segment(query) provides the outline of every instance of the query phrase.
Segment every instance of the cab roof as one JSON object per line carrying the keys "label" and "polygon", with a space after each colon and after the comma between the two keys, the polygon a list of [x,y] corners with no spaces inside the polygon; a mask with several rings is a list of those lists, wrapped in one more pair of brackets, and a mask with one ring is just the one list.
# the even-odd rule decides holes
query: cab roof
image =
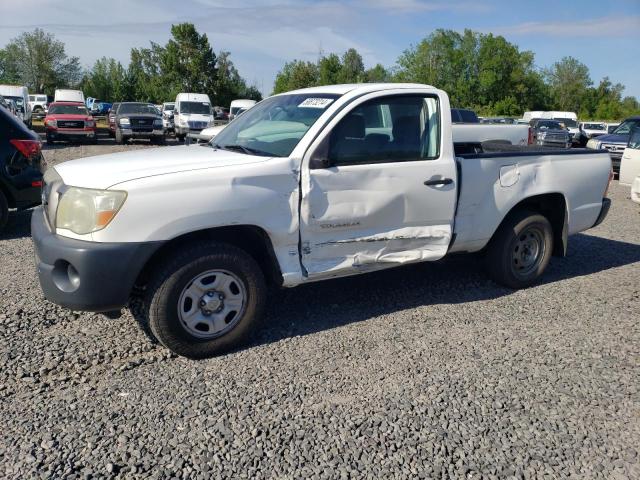
{"label": "cab roof", "polygon": [[347,84],[331,85],[312,87],[286,92],[288,94],[299,94],[318,93],[343,95],[347,93],[365,93],[384,90],[403,89],[414,89],[418,88],[423,89],[435,89],[435,87],[429,85],[413,83],[362,83],[358,84]]}

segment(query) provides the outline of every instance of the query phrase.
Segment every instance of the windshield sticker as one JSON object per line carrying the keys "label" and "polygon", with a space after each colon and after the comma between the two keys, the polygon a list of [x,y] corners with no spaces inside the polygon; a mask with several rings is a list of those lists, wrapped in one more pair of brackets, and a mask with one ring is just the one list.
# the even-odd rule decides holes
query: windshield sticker
{"label": "windshield sticker", "polygon": [[326,98],[306,98],[302,103],[297,106],[300,108],[315,108],[324,109],[334,101],[334,99]]}

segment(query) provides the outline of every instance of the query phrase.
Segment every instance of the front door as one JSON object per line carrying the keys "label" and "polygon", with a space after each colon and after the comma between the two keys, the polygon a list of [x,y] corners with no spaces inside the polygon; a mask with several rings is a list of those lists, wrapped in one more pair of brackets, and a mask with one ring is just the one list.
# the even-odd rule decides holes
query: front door
{"label": "front door", "polygon": [[434,95],[411,94],[384,96],[362,101],[343,116],[323,141],[329,163],[319,168],[303,168],[301,212],[301,263],[309,278],[340,276],[407,263],[439,259],[445,255],[451,240],[456,199],[457,176],[452,147],[443,144],[441,125],[441,99]]}

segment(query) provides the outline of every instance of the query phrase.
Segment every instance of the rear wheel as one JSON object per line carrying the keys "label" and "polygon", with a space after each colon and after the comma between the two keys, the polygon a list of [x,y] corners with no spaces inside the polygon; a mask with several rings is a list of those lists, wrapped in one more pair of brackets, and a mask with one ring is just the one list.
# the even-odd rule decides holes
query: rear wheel
{"label": "rear wheel", "polygon": [[7,199],[0,189],[0,231],[6,226],[8,219],[9,212]]}
{"label": "rear wheel", "polygon": [[152,281],[147,289],[146,303],[150,330],[163,345],[179,355],[191,358],[206,358],[232,350],[242,344],[254,331],[263,309],[266,287],[263,273],[254,259],[242,250],[230,245],[213,242],[189,245],[158,269],[152,277]]}
{"label": "rear wheel", "polygon": [[489,246],[486,257],[487,270],[492,279],[505,286],[516,289],[529,287],[537,281],[547,267],[551,257],[553,248],[553,229],[547,218],[542,215],[528,211],[520,211],[508,217],[496,233]]}

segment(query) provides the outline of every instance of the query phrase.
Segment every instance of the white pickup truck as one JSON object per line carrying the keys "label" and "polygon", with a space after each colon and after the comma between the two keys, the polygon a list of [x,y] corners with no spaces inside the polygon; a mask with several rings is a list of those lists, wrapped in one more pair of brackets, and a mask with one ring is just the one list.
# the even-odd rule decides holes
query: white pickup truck
{"label": "white pickup truck", "polygon": [[287,287],[413,263],[438,260],[453,252],[484,252],[489,276],[512,289],[534,285],[553,256],[565,254],[569,235],[597,226],[606,215],[611,202],[606,198],[612,164],[607,151],[570,150],[553,153],[513,146],[511,152],[455,155],[448,95],[437,88],[414,84],[367,84],[318,87],[274,96],[259,103],[229,125],[208,144],[133,151],[66,162],[46,171],[42,205],[32,215],[32,233],[40,282],[47,299],[75,310],[111,311],[126,306],[132,292],[143,295],[150,329],[160,342],[178,354],[201,359],[235,348],[255,329],[267,297],[267,284]]}

